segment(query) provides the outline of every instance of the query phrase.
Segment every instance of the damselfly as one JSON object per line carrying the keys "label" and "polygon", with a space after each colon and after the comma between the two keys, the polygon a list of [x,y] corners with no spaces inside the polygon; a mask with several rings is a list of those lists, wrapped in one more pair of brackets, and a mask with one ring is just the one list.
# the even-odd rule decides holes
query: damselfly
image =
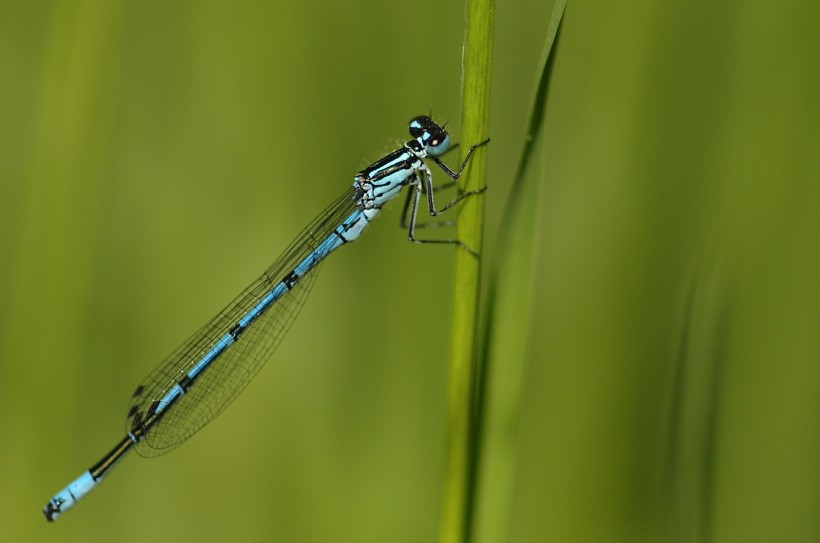
{"label": "damselfly", "polygon": [[429,214],[435,216],[482,189],[465,192],[439,210],[435,206],[431,172],[423,159],[431,159],[453,180],[458,179],[475,149],[490,140],[471,146],[457,171],[451,170],[438,158],[450,148],[450,138],[445,129],[426,116],[418,116],[409,123],[410,141],[358,173],[352,185],[305,229],[267,270],[214,318],[202,327],[152,371],[134,391],[126,419],[126,434],[116,446],[97,463],[53,497],[44,508],[45,519],[52,521],[92,490],[131,448],[146,457],[162,454],[182,443],[224,410],[256,374],[282,339],[302,306],[324,258],[341,245],[354,241],[385,203],[397,196],[405,186],[410,186],[402,215],[402,224],[408,225],[408,239],[415,242],[456,244],[472,253],[471,249],[457,240],[421,240],[415,238],[416,216],[421,195],[425,192]]}

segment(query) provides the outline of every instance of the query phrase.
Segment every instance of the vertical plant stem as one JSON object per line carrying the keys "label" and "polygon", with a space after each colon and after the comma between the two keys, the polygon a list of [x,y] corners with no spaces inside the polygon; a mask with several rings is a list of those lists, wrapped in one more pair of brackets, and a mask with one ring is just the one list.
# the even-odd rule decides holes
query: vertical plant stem
{"label": "vertical plant stem", "polygon": [[[474,397],[475,390],[480,272],[480,259],[459,247],[456,252],[447,409],[447,443],[440,537],[440,543],[462,543],[468,541],[472,506],[473,474],[475,434]],[[463,102],[461,141],[462,160],[472,144],[482,141],[488,136],[493,26],[494,22],[494,0],[467,0],[467,24],[463,57]],[[457,221],[457,238],[477,252],[481,252],[483,236],[484,195],[465,199],[461,207]],[[459,186],[461,191],[474,190],[484,186],[486,181],[486,147],[476,151]]]}

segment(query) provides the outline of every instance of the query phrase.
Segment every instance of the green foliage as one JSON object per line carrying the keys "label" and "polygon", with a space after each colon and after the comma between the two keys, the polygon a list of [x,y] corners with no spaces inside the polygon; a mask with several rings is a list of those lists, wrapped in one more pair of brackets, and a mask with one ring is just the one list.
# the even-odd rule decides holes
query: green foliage
{"label": "green foliage", "polygon": [[554,6],[538,70],[522,151],[502,220],[495,260],[491,271],[486,307],[486,328],[483,338],[476,416],[481,427],[476,455],[481,461],[476,470],[478,489],[475,506],[474,533],[476,541],[491,543],[506,541],[508,537],[517,461],[521,400],[527,365],[532,359],[529,347],[531,334],[537,329],[532,321],[537,282],[535,274],[540,235],[540,188],[550,179],[549,164],[537,164],[546,155],[541,148],[545,140],[543,134],[550,78],[554,66],[566,1],[560,0]]}
{"label": "green foliage", "polygon": [[[475,404],[477,351],[479,347],[478,330],[481,262],[479,257],[460,248],[456,251],[453,287],[453,314],[451,326],[451,351],[448,375],[446,456],[440,538],[440,543],[460,543],[468,540],[472,513],[472,502],[475,455]],[[483,141],[488,137],[492,54],[495,0],[470,0],[467,4],[467,26],[465,36],[464,59],[462,127],[462,161],[471,145]],[[459,209],[457,223],[457,238],[479,254],[483,245],[484,209],[484,193],[464,200]],[[477,190],[486,185],[487,146],[475,152],[459,187],[461,191]]]}
{"label": "green foliage", "polygon": [[[447,435],[448,351],[467,353],[489,341],[483,448],[476,487],[462,470],[456,490],[475,539],[521,542],[817,541],[820,484],[817,384],[820,380],[820,182],[819,4],[814,0],[752,1],[574,2],[561,27],[561,50],[552,69],[542,135],[532,140],[527,176],[545,180],[536,190],[512,185],[529,121],[533,67],[541,68],[552,4],[530,0],[495,5],[490,118],[485,97],[459,93],[487,87],[464,54],[465,7],[460,2],[359,3],[189,2],[89,0],[82,2],[4,2],[0,4],[0,434],[0,541],[143,541],[147,530],[171,541],[433,541],[440,535]],[[87,500],[51,526],[38,511],[48,497],[90,465],[120,438],[128,397],[144,374],[266,267],[312,217],[349,185],[355,172],[406,138],[406,122],[432,108],[437,120],[457,119],[463,102],[464,126],[449,125],[462,148],[489,135],[493,143],[478,153],[465,183],[489,185],[487,193],[466,203],[457,235],[480,250],[484,264],[515,267],[464,281],[469,254],[405,243],[396,207],[386,210],[362,239],[327,261],[303,312],[271,362],[230,409],[174,453],[151,461],[128,457]],[[449,300],[455,296],[467,318],[462,352],[451,344]],[[485,327],[475,328],[475,285],[495,299]],[[521,225],[506,216],[507,195],[523,191],[515,217],[536,235],[509,239]],[[452,526],[467,534],[467,519],[457,512]],[[491,49],[470,44],[470,59]]]}

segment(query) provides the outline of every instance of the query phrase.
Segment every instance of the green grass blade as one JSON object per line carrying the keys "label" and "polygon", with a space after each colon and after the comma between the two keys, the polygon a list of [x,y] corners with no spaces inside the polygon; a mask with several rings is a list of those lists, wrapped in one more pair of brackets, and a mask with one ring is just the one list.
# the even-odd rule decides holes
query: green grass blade
{"label": "green grass blade", "polygon": [[477,486],[474,527],[476,541],[491,543],[507,541],[513,484],[515,475],[520,394],[526,367],[534,284],[535,262],[537,251],[540,185],[546,181],[544,171],[536,166],[541,155],[540,145],[550,79],[566,0],[558,0],[554,8],[539,69],[522,153],[502,223],[497,256],[491,274],[487,310],[487,329],[484,340],[478,419],[480,424],[480,462],[477,466]]}
{"label": "green grass blade", "polygon": [[[475,386],[480,274],[480,259],[459,248],[456,252],[453,309],[447,407],[447,439],[440,536],[441,543],[461,543],[468,540],[472,487],[470,478],[474,461],[474,421],[473,410]],[[485,140],[489,133],[489,106],[491,75],[492,45],[495,9],[493,0],[467,0],[467,23],[464,49],[463,102],[461,140],[462,161],[470,145]],[[460,208],[457,220],[457,238],[477,252],[481,252],[483,233],[484,195],[466,199]],[[461,179],[459,189],[463,191],[476,189],[485,185],[486,171],[486,146],[474,154],[467,172]]]}
{"label": "green grass blade", "polygon": [[713,537],[712,521],[714,498],[714,464],[720,399],[722,391],[731,311],[730,297],[726,290],[721,266],[713,258],[705,263],[692,280],[683,312],[668,414],[666,448],[663,465],[664,499],[664,541],[684,543],[712,541]]}

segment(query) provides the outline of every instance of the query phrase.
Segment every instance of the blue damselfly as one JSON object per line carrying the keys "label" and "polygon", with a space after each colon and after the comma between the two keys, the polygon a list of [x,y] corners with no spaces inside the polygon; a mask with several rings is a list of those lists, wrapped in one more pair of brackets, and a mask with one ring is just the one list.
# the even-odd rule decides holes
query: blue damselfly
{"label": "blue damselfly", "polygon": [[282,339],[301,308],[324,258],[341,245],[354,241],[385,203],[397,196],[405,186],[410,186],[402,215],[410,240],[415,242],[456,244],[469,252],[474,252],[458,240],[420,240],[415,237],[416,219],[421,194],[425,194],[430,215],[435,216],[482,189],[465,192],[439,210],[435,206],[431,172],[424,160],[432,160],[453,180],[458,179],[475,149],[490,140],[471,146],[457,171],[451,170],[438,158],[450,148],[450,139],[444,126],[440,126],[427,116],[418,116],[410,122],[409,129],[412,139],[357,174],[352,185],[305,229],[267,270],[214,318],[202,327],[152,371],[134,391],[126,419],[126,434],[114,448],[97,463],[53,497],[44,508],[45,519],[53,521],[94,488],[120,459],[132,449],[147,457],[159,455],[175,447],[194,434],[225,409],[256,374]]}

